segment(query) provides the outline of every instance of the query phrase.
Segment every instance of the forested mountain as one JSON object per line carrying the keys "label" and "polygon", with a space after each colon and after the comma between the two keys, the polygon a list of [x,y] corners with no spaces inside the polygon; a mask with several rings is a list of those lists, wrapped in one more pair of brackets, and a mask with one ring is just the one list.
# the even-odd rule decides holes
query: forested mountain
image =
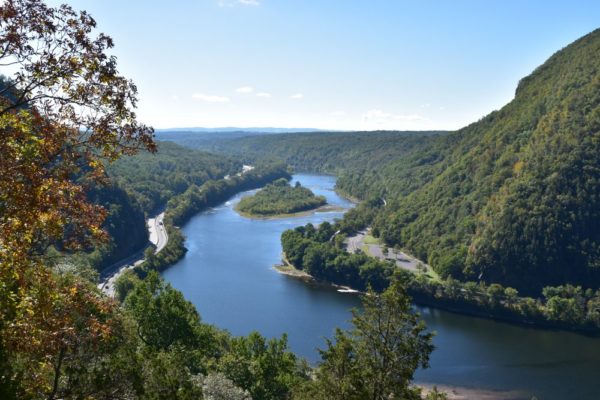
{"label": "forested mountain", "polygon": [[[427,260],[439,271],[457,276],[480,277],[487,282],[497,282],[526,291],[536,291],[547,285],[555,285],[568,282],[596,288],[600,282],[600,105],[600,31],[595,31],[553,55],[548,61],[519,83],[514,100],[500,110],[453,134],[438,138],[433,148],[391,162],[377,175],[357,179],[357,185],[381,189],[389,186],[392,190],[389,203],[375,219],[374,228],[388,243],[405,247]],[[390,182],[416,179],[421,187],[402,197]],[[344,190],[357,191],[350,175],[339,183]]]}
{"label": "forested mountain", "polygon": [[294,134],[244,138],[214,143],[212,149],[253,158],[275,155],[301,170],[338,172],[338,189],[361,199],[380,199],[363,208],[373,219],[373,231],[388,244],[404,248],[430,263],[442,275],[496,282],[535,294],[543,287],[567,282],[595,288],[600,282],[600,130],[600,31],[596,30],[561,50],[519,83],[514,100],[501,109],[458,131],[447,134],[396,133],[392,132]]}
{"label": "forested mountain", "polygon": [[446,133],[441,131],[425,132],[405,132],[381,131],[379,132],[316,132],[288,133],[273,135],[250,136],[235,138],[215,138],[208,140],[194,139],[192,135],[184,137],[174,136],[164,137],[165,140],[172,140],[184,146],[240,156],[248,160],[267,157],[280,159],[300,170],[334,173],[344,170],[359,170],[368,169],[373,170],[402,155],[429,142],[430,138]]}
{"label": "forested mountain", "polygon": [[137,199],[145,212],[150,212],[164,205],[173,196],[184,192],[193,184],[199,186],[209,180],[222,179],[225,175],[234,174],[240,171],[242,167],[241,163],[231,158],[186,148],[170,142],[157,142],[157,152],[153,154],[147,153],[137,154],[131,157],[123,158],[108,166],[108,174]]}
{"label": "forested mountain", "polygon": [[91,266],[99,270],[140,250],[149,241],[144,214],[150,214],[165,206],[167,201],[193,187],[200,186],[208,181],[221,179],[226,175],[236,173],[241,170],[241,164],[229,157],[188,149],[169,142],[157,142],[157,153],[140,153],[131,157],[123,158],[107,166],[107,172],[111,180],[109,185],[93,185],[88,191],[88,198],[96,204],[102,205],[107,211],[107,217],[103,225],[110,237],[110,242],[89,252],[86,257]]}

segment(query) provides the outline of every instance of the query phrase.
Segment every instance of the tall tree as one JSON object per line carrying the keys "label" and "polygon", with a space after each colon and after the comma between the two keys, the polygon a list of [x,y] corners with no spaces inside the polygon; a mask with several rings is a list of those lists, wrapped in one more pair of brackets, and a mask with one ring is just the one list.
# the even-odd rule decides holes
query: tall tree
{"label": "tall tree", "polygon": [[[99,298],[92,288],[74,281],[57,279],[44,265],[43,253],[52,242],[71,249],[80,249],[107,237],[100,228],[106,212],[86,201],[84,183],[104,180],[103,160],[112,160],[141,148],[154,151],[153,130],[137,121],[135,113],[137,90],[134,84],[118,73],[115,58],[106,53],[113,45],[111,38],[103,34],[95,34],[96,22],[88,13],[74,11],[70,6],[49,7],[40,0],[7,0],[0,3],[0,67],[3,71],[16,71],[11,77],[0,79],[0,387],[1,398],[56,397],[60,395],[60,385],[64,380],[62,372],[84,345],[90,351],[100,348],[99,343],[107,342],[115,329],[111,303],[106,299]],[[21,390],[28,383],[27,391]]]}
{"label": "tall tree", "polygon": [[412,310],[409,297],[400,282],[395,282],[380,296],[371,291],[362,297],[364,311],[353,310],[352,327],[350,331],[337,330],[334,341],[327,341],[327,348],[321,351],[322,362],[319,367],[316,380],[300,398],[381,400],[396,399],[420,399],[420,390],[410,386],[415,370],[420,367],[427,368],[429,356],[433,349],[431,333],[426,332],[426,326]]}

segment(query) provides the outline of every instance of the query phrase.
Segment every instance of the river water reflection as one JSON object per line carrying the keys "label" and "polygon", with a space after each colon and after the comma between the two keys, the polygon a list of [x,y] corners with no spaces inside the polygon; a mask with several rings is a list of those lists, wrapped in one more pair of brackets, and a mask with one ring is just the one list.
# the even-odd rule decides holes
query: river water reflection
{"label": "river water reflection", "polygon": [[[183,259],[163,273],[164,277],[196,305],[204,321],[212,323],[237,335],[245,335],[255,329],[269,338],[287,333],[291,349],[312,362],[319,360],[316,348],[324,345],[323,337],[331,337],[336,326],[348,327],[349,309],[359,305],[357,296],[339,293],[332,289],[313,287],[277,273],[272,267],[281,261],[280,235],[284,230],[310,222],[316,224],[342,217],[343,212],[314,213],[306,216],[269,220],[255,220],[242,217],[233,210],[233,205],[250,191],[236,196],[226,203],[196,216],[183,229],[189,251]],[[523,399],[534,395],[541,399],[600,399],[600,340],[569,333],[537,330],[458,315],[439,310],[418,307],[430,329],[436,331],[435,344],[437,348],[432,355],[430,369],[417,371],[416,381],[499,390],[518,390],[524,392]],[[335,178],[330,176],[299,174],[293,177],[317,194],[326,196],[329,204],[350,208],[352,203],[334,193]]]}

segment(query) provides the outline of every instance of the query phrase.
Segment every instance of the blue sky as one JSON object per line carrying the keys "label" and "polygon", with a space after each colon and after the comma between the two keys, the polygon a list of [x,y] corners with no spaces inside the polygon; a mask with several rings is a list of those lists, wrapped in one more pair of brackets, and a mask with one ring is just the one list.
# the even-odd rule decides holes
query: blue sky
{"label": "blue sky", "polygon": [[96,19],[100,30],[114,37],[120,72],[136,81],[140,94],[138,115],[141,120],[158,128],[203,126],[208,127],[303,127],[352,130],[395,129],[456,129],[473,122],[510,101],[519,79],[528,74],[557,50],[600,26],[600,1],[456,0],[452,1],[356,0],[191,0],[152,1],[130,0],[74,0],[69,2],[75,8],[88,10]]}

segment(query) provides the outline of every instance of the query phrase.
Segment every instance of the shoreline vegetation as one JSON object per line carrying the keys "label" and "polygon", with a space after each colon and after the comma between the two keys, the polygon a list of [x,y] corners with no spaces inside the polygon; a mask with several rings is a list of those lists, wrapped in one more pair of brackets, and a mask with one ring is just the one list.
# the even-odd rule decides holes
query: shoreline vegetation
{"label": "shoreline vegetation", "polygon": [[266,216],[255,215],[247,212],[240,211],[237,205],[233,209],[240,215],[246,218],[258,220],[267,220],[300,217],[310,215],[314,213],[336,212],[346,210],[342,207],[327,204],[317,208],[308,210],[291,213],[287,213],[277,214]]}
{"label": "shoreline vegetation", "polygon": [[281,163],[258,164],[255,168],[247,169],[244,173],[217,180],[211,180],[199,186],[193,184],[183,193],[170,199],[167,203],[164,220],[164,227],[170,239],[160,253],[146,252],[144,262],[134,267],[134,271],[140,276],[145,276],[150,270],[163,271],[183,257],[187,251],[185,247],[185,237],[179,227],[182,226],[198,213],[222,203],[238,192],[254,189],[281,178],[289,180],[290,176],[287,166]]}
{"label": "shoreline vegetation", "polygon": [[600,291],[584,290],[580,287],[569,285],[545,288],[540,298],[521,297],[516,289],[504,287],[494,283],[488,285],[482,282],[461,282],[451,277],[444,278],[428,275],[425,265],[418,265],[414,271],[399,268],[395,263],[386,259],[378,259],[360,250],[350,254],[346,248],[347,236],[351,231],[342,221],[335,224],[323,223],[318,228],[310,224],[285,231],[281,239],[284,257],[288,265],[284,271],[278,270],[290,276],[299,275],[290,271],[290,265],[305,273],[317,282],[344,286],[364,293],[369,286],[378,293],[384,291],[392,281],[398,280],[403,283],[416,304],[442,309],[460,314],[506,322],[535,328],[570,331],[594,337],[600,336]]}
{"label": "shoreline vegetation", "polygon": [[237,212],[244,216],[263,218],[281,218],[305,212],[311,212],[319,208],[327,205],[325,196],[317,196],[309,189],[302,186],[298,181],[293,187],[289,184],[288,179],[280,178],[269,184],[253,195],[242,198],[235,208]]}

